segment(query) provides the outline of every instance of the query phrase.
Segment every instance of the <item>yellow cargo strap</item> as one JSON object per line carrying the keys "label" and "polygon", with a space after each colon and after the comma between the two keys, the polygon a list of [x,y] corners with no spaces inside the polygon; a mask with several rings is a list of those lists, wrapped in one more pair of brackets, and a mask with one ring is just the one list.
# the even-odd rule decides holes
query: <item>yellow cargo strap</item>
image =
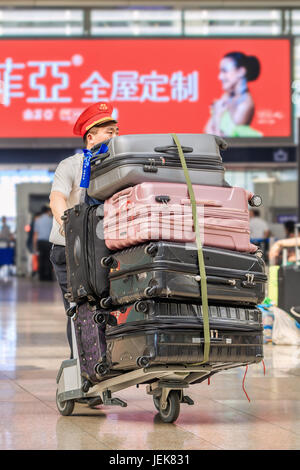
{"label": "yellow cargo strap", "polygon": [[198,220],[197,207],[193,187],[190,178],[184,154],[178,138],[176,134],[172,133],[171,135],[177,147],[181,163],[188,189],[192,210],[192,214],[194,226],[196,241],[198,255],[198,259],[200,279],[202,303],[202,310],[204,334],[204,355],[203,362],[196,364],[199,365],[208,361],[210,348],[210,336],[209,321],[208,302],[207,289],[206,274],[201,240]]}

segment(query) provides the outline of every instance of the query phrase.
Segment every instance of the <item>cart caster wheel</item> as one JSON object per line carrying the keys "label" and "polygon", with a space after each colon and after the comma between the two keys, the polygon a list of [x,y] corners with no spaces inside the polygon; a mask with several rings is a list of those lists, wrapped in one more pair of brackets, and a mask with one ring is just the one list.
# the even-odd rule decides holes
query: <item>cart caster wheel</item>
{"label": "cart caster wheel", "polygon": [[171,391],[168,396],[167,401],[167,405],[166,409],[162,409],[159,403],[159,414],[162,421],[166,423],[173,423],[178,418],[180,410],[180,403],[179,394],[175,391]]}
{"label": "cart caster wheel", "polygon": [[58,396],[58,390],[56,393],[56,402],[57,408],[60,414],[64,416],[67,416],[71,415],[74,409],[74,404],[75,406],[74,400],[68,400],[63,402],[59,401]]}

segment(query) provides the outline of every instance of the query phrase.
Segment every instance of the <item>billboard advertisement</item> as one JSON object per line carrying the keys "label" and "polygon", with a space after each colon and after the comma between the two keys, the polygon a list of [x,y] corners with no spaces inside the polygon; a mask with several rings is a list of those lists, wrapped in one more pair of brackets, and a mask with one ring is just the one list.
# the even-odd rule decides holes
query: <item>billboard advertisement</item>
{"label": "billboard advertisement", "polygon": [[75,121],[84,108],[97,101],[111,102],[122,134],[149,133],[211,133],[234,139],[248,139],[255,141],[278,139],[291,140],[292,134],[290,40],[285,38],[217,39],[185,39],[2,39],[0,57],[0,106],[1,116],[0,139],[67,139],[73,137],[72,130]]}

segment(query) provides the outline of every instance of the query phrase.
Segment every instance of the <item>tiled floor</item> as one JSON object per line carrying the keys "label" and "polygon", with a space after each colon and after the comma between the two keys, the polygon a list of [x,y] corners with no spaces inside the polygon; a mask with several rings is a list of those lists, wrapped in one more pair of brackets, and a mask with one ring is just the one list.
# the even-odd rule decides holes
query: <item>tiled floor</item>
{"label": "tiled floor", "polygon": [[56,376],[62,360],[68,358],[65,333],[65,319],[60,294],[56,283],[41,283],[14,278],[6,282],[0,281],[0,449],[65,449],[112,449],[116,450],[127,449],[208,449],[212,450],[229,449],[300,449],[300,349],[294,346],[265,346],[266,376],[262,364],[249,366],[245,382],[246,390],[250,398],[250,404],[241,388],[245,368],[234,369],[214,375],[209,386],[206,380],[203,384],[190,386],[189,395],[196,401],[194,406],[182,405],[180,415],[175,424],[165,424],[160,421],[150,396],[146,394],[144,386],[130,388],[116,394],[128,402],[128,408],[112,407],[100,407],[92,410],[85,405],[76,404],[72,416],[64,417],[58,413],[55,402]]}

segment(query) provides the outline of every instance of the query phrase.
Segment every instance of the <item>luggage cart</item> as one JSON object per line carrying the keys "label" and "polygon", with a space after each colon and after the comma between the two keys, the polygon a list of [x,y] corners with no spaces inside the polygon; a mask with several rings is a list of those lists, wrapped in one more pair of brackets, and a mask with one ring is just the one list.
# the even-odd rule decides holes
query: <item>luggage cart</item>
{"label": "luggage cart", "polygon": [[[111,395],[116,392],[140,384],[147,384],[146,393],[153,396],[154,407],[158,410],[161,420],[166,423],[172,423],[178,418],[181,404],[194,405],[193,400],[184,392],[190,385],[202,382],[219,371],[237,367],[246,366],[249,362],[216,363],[212,364],[188,365],[151,365],[127,372],[111,371],[116,376],[104,377],[96,384],[92,384],[81,375],[79,359],[73,322],[72,323],[72,333],[74,358],[62,362],[57,377],[56,405],[61,415],[68,416],[72,414],[76,402],[90,404],[93,404],[97,398],[99,403],[110,406],[115,405],[127,408],[127,402]],[[260,361],[262,357],[258,357],[256,362]]]}

